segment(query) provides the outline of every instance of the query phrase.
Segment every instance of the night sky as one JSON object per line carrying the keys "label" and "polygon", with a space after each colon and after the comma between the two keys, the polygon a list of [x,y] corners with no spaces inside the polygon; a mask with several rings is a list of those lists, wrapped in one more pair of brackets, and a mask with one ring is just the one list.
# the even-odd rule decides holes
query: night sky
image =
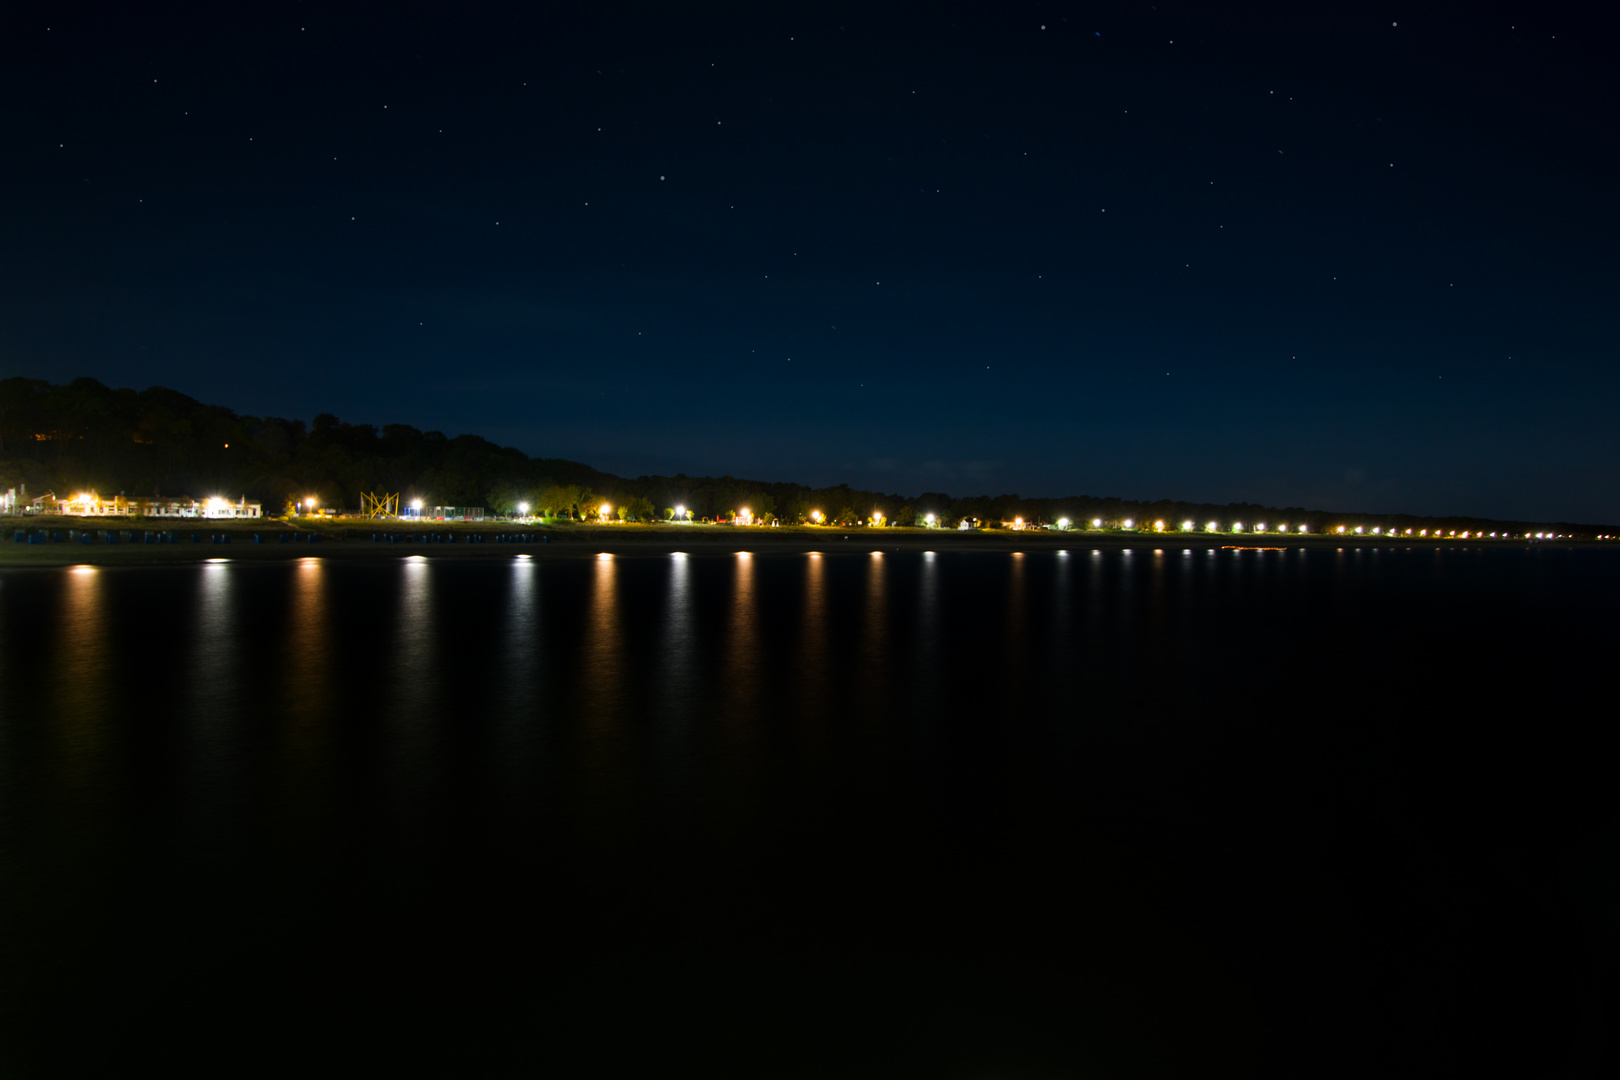
{"label": "night sky", "polygon": [[917,492],[1121,495],[1393,512],[1620,520],[1616,298],[1618,72],[1605,5],[1073,3],[706,5],[646,4],[272,4],[6,4],[0,12],[0,375],[169,387],[240,412],[473,432],[537,455],[578,459],[623,475],[688,472]]}

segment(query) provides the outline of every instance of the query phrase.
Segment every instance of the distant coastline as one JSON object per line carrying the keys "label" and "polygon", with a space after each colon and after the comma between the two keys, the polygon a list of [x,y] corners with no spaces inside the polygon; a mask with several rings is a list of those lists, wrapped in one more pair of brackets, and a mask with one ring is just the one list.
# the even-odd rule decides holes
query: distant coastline
{"label": "distant coastline", "polygon": [[[1406,537],[1356,535],[1284,536],[1072,530],[959,530],[903,527],[743,527],[719,524],[606,525],[424,524],[346,519],[301,525],[239,522],[155,523],[151,529],[132,522],[110,530],[107,522],[81,518],[11,519],[0,545],[0,567],[92,565],[107,567],[181,565],[225,559],[235,562],[275,562],[312,558],[370,561],[422,557],[436,559],[587,558],[601,555],[656,556],[680,552],[696,555],[904,552],[1036,552],[1097,550],[1215,550],[1274,551],[1358,548],[1389,549],[1522,548],[1527,546],[1608,547],[1604,541],[1573,539]],[[63,534],[62,542],[15,543],[13,533],[23,527]],[[174,535],[174,543],[142,543],[143,534],[161,532]],[[89,532],[90,543],[68,538],[68,533]],[[108,544],[105,533],[135,535]]]}
{"label": "distant coastline", "polygon": [[863,529],[870,520],[899,528],[934,520],[946,529],[964,520],[994,530],[1016,524],[1176,525],[1214,522],[1222,533],[1298,531],[1399,531],[1553,533],[1589,536],[1620,534],[1620,525],[1494,519],[1476,516],[1338,511],[1179,499],[1138,499],[1080,494],[1032,497],[1015,493],[958,495],[935,491],[910,494],[723,476],[617,476],[572,460],[535,457],[470,434],[454,436],[404,425],[350,424],[324,413],[312,421],[243,415],[166,389],[112,389],[90,378],[65,385],[18,377],[0,380],[0,494],[14,511],[62,512],[72,502],[112,503],[120,524],[124,511],[236,506],[268,519],[313,507],[353,512],[383,504],[401,516],[441,509],[476,510],[493,519],[536,518],[557,529],[609,517],[646,525],[680,516],[716,522],[742,516],[790,527],[823,520]]}

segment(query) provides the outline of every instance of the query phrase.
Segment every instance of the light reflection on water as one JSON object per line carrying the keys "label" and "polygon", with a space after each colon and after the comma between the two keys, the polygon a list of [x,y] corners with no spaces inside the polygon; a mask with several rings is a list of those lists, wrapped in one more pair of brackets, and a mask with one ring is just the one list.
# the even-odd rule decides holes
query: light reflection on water
{"label": "light reflection on water", "polygon": [[241,783],[241,742],[247,721],[243,704],[245,685],[237,620],[236,580],[227,562],[211,560],[198,568],[193,638],[189,666],[189,718],[181,752],[188,758],[186,771],[196,803],[192,816],[202,824],[232,801],[231,786]]}
{"label": "light reflection on water", "polygon": [[545,747],[545,733],[553,709],[541,594],[542,566],[529,558],[517,558],[511,563],[509,592],[505,595],[498,679],[489,692],[495,729],[489,748],[488,767],[496,774],[505,799],[523,802],[526,779],[540,767]]}
{"label": "light reflection on water", "polygon": [[61,772],[67,788],[94,797],[94,785],[104,782],[103,771],[109,764],[111,708],[116,698],[117,666],[104,601],[107,574],[90,567],[74,567],[62,581],[62,592],[56,627],[57,642],[53,667],[54,704],[62,722],[58,731]]}
{"label": "light reflection on water", "polygon": [[668,583],[659,651],[661,655],[657,676],[655,713],[659,718],[660,757],[666,791],[684,790],[692,780],[693,726],[700,713],[698,698],[700,673],[691,563],[687,554],[678,552],[668,556]]}
{"label": "light reflection on water", "polygon": [[626,644],[619,595],[619,561],[604,553],[591,564],[591,576],[575,695],[581,720],[577,735],[579,768],[575,777],[577,799],[576,808],[582,827],[599,842],[625,841],[629,836],[639,795],[634,781],[628,708],[632,693],[626,662]]}
{"label": "light reflection on water", "polygon": [[397,804],[415,814],[426,815],[439,793],[438,778],[444,764],[436,753],[443,725],[449,722],[457,701],[477,700],[476,688],[461,685],[455,674],[440,671],[440,652],[453,628],[440,626],[436,617],[435,564],[426,560],[408,558],[400,562],[400,577],[391,637],[390,663],[383,671],[361,675],[372,686],[361,694],[362,708],[379,711],[384,730],[388,733],[386,758]]}
{"label": "light reflection on water", "polygon": [[[283,659],[272,697],[277,706],[275,717],[282,799],[281,812],[288,829],[289,842],[295,846],[305,843],[310,831],[319,828],[337,782],[330,769],[341,692],[334,674],[336,664],[330,570],[320,558],[304,558],[290,566],[285,624],[278,643]],[[248,682],[240,680],[237,693],[251,693]]]}
{"label": "light reflection on water", "polygon": [[[1567,945],[1503,897],[1485,860],[1514,828],[1541,840],[1580,832],[1601,851],[1603,813],[1558,816],[1566,790],[1600,803],[1606,788],[1567,780],[1597,753],[1566,755],[1584,736],[1544,708],[1545,671],[1594,691],[1613,646],[1610,564],[1550,553],[1114,552],[779,555],[249,565],[0,575],[0,872],[37,895],[21,962],[39,985],[72,946],[92,977],[130,896],[171,913],[133,971],[179,970],[182,984],[247,994],[256,981],[289,1000],[283,969],[328,976],[372,911],[412,912],[415,936],[379,934],[384,958],[468,936],[542,980],[560,962],[557,998],[515,1003],[544,1017],[576,999],[630,1021],[706,999],[734,1012],[741,996],[828,1009],[821,1032],[847,1029],[861,986],[902,986],[874,1008],[960,1030],[1003,1007],[1020,1018],[1019,1036],[1061,1058],[1078,1022],[1127,984],[1147,1014],[1243,1032],[1254,1010],[1269,1011],[1267,1029],[1333,1036],[1333,1020],[1291,1004],[1320,966],[1373,1001],[1390,963],[1423,965],[1432,979],[1516,940],[1526,956],[1570,956]],[[691,944],[701,956],[759,956],[748,977],[657,983],[650,958]],[[1486,622],[1571,627],[1568,640],[1452,640],[1431,627]],[[616,965],[612,986],[678,985],[650,1011],[592,988],[604,954]],[[1455,806],[1488,820],[1442,864],[1423,846],[1460,829]],[[1466,892],[1472,906],[1435,946],[1424,915]],[[241,898],[262,889],[303,899],[306,922]],[[1329,925],[1340,952],[1300,962],[1294,942]],[[1536,726],[1451,725],[1450,716],[1533,715]],[[41,1015],[72,1016],[77,996],[35,994]],[[218,884],[220,852],[230,852],[251,891]],[[1528,798],[1538,754],[1560,780]],[[1522,981],[1540,988],[1576,985],[1561,968]],[[1425,680],[1402,680],[1401,658],[1421,655]],[[878,955],[906,977],[883,984],[869,961]],[[192,928],[189,904],[212,905],[206,931]],[[300,935],[333,924],[319,948]]]}

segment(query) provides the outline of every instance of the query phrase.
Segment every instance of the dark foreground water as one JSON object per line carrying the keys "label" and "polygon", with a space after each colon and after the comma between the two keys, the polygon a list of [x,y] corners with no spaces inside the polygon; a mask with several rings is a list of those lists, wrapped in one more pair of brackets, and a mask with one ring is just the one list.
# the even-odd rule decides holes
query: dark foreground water
{"label": "dark foreground water", "polygon": [[1620,555],[1586,550],[1181,551],[627,557],[580,561],[420,561],[11,571],[0,575],[0,1075],[349,1070],[378,1073],[771,1076],[1605,1075],[1615,1064],[1620,836],[1613,730]]}

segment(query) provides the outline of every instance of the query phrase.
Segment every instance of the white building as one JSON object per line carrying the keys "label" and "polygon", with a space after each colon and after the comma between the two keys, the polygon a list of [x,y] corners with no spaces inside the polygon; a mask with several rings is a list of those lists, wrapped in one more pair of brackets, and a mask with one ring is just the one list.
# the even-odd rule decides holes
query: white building
{"label": "white building", "polygon": [[209,519],[259,519],[262,515],[261,503],[248,501],[244,496],[235,502],[217,496],[200,499],[188,497],[164,498],[126,498],[121,495],[104,499],[94,492],[84,492],[65,499],[50,493],[31,500],[29,513],[90,517]]}

